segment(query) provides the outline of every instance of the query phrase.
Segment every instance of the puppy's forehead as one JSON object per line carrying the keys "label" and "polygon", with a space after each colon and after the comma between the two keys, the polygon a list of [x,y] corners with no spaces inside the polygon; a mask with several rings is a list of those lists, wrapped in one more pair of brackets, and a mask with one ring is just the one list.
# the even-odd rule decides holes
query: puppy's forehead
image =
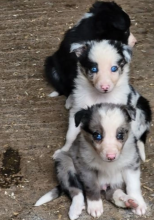
{"label": "puppy's forehead", "polygon": [[116,108],[116,107],[114,108],[100,108],[98,111],[98,113],[100,117],[100,123],[102,127],[106,130],[111,130],[115,129],[116,130],[118,128],[127,124],[126,118],[124,114],[120,108]]}
{"label": "puppy's forehead", "polygon": [[113,47],[115,46],[109,43],[111,42],[105,40],[101,42],[94,42],[90,49],[88,56],[91,61],[95,62],[102,64],[102,62],[105,63],[114,63],[119,61],[120,58],[121,60],[121,56],[117,49],[117,48]]}

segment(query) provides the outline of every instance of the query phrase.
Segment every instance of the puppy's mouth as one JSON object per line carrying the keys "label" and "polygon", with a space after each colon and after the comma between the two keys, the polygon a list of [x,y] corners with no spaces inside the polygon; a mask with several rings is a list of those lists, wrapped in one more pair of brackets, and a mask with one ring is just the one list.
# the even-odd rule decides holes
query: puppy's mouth
{"label": "puppy's mouth", "polygon": [[103,93],[108,93],[109,91],[108,90],[104,90]]}
{"label": "puppy's mouth", "polygon": [[106,94],[112,92],[109,90],[100,90],[96,89],[101,93]]}

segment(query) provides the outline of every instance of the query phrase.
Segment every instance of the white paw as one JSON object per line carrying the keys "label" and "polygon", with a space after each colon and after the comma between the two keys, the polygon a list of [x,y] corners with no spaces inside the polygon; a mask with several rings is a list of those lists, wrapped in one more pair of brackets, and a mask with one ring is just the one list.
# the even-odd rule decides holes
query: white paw
{"label": "white paw", "polygon": [[135,198],[124,193],[121,189],[117,189],[113,194],[113,200],[116,206],[126,208],[136,208],[138,205],[138,203]]}
{"label": "white paw", "polygon": [[102,215],[103,211],[103,204],[101,199],[97,201],[95,201],[87,200],[87,210],[88,214],[89,214],[94,217],[100,217]]}
{"label": "white paw", "polygon": [[68,111],[71,107],[71,104],[67,102],[65,103],[65,107]]}
{"label": "white paw", "polygon": [[82,193],[79,193],[78,195],[73,198],[72,203],[70,207],[69,213],[68,214],[70,219],[73,220],[78,219],[81,214],[83,209],[85,209],[85,207],[84,198]]}
{"label": "white paw", "polygon": [[58,154],[63,150],[59,149],[55,151],[52,157],[54,160],[57,159]]}
{"label": "white paw", "polygon": [[54,91],[47,96],[51,97],[55,97],[59,96],[59,93],[56,91]]}
{"label": "white paw", "polygon": [[65,103],[65,108],[69,110],[72,106],[72,96],[70,95],[67,99]]}
{"label": "white paw", "polygon": [[126,195],[126,194],[122,196],[118,199],[123,202],[124,206],[124,207],[131,208],[136,208],[138,206],[138,202],[132,197],[128,195]]}
{"label": "white paw", "polygon": [[147,209],[146,203],[144,201],[138,205],[138,207],[132,210],[134,214],[139,215],[140,216],[145,214]]}

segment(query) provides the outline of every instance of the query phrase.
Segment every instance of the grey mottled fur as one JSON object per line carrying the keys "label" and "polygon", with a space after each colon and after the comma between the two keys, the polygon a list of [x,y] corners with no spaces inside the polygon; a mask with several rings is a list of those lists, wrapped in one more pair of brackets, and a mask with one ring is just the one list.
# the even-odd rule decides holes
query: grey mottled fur
{"label": "grey mottled fur", "polygon": [[[56,157],[55,161],[58,162],[57,170],[57,174],[59,182],[65,184],[65,190],[70,191],[70,184],[68,180],[68,173],[71,172],[77,174],[79,178],[83,185],[86,196],[89,200],[99,200],[101,197],[100,191],[100,187],[98,181],[98,176],[101,169],[100,163],[105,167],[107,164],[106,170],[109,164],[109,169],[106,173],[110,172],[111,167],[113,162],[113,167],[116,167],[116,163],[119,167],[119,173],[126,169],[134,169],[139,168],[140,161],[138,152],[136,150],[136,144],[133,136],[130,131],[130,125],[128,121],[128,116],[123,113],[125,117],[125,122],[123,125],[127,131],[126,138],[124,139],[123,148],[128,147],[129,141],[131,145],[130,151],[132,149],[133,153],[130,157],[129,161],[120,166],[119,160],[123,160],[123,158],[119,158],[118,161],[112,162],[103,162],[101,157],[98,154],[94,148],[94,144],[93,142],[92,135],[84,130],[84,122],[82,126],[83,129],[74,142],[72,146],[68,152],[59,152]],[[98,109],[102,109],[107,112],[109,108],[114,110],[116,108],[124,108],[118,105],[108,104],[99,105],[93,106],[92,110],[92,116],[88,120],[90,121],[89,126],[89,130],[93,131],[95,130],[99,131],[102,130],[101,121],[101,116],[98,112]],[[111,185],[112,189],[113,193],[117,188],[122,188],[123,183],[118,183]],[[73,192],[71,189],[71,198]],[[110,196],[110,200],[112,200],[112,196]],[[107,190],[107,194],[109,193]],[[112,169],[115,170],[117,169]],[[126,143],[127,140],[127,144]]]}

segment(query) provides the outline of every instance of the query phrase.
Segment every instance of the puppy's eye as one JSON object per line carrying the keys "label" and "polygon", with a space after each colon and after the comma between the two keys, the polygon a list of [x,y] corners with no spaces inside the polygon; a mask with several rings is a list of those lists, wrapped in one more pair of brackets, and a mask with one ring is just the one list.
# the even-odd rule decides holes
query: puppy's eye
{"label": "puppy's eye", "polygon": [[123,140],[124,138],[124,134],[121,132],[119,132],[116,137],[118,141],[119,140]]}
{"label": "puppy's eye", "polygon": [[111,69],[112,72],[116,72],[118,69],[118,67],[116,66],[112,66]]}
{"label": "puppy's eye", "polygon": [[93,67],[89,70],[93,73],[97,73],[98,72],[98,68],[97,67]]}
{"label": "puppy's eye", "polygon": [[102,141],[102,135],[100,133],[96,132],[94,132],[93,135],[94,140],[100,141],[101,139]]}

